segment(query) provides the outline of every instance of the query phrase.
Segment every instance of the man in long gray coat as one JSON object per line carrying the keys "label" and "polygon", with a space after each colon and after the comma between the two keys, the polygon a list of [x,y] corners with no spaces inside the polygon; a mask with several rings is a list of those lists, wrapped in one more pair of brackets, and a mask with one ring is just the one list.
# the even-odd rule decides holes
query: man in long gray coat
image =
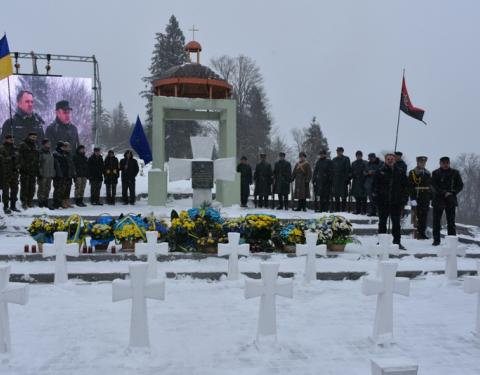
{"label": "man in long gray coat", "polygon": [[288,210],[289,200],[288,198],[290,190],[291,175],[292,171],[291,164],[285,158],[285,153],[280,151],[279,156],[279,160],[275,163],[273,172],[274,184],[274,193],[278,195],[278,199],[279,203],[277,209],[283,209]]}
{"label": "man in long gray coat", "polygon": [[332,161],[332,193],[334,204],[333,208],[335,212],[346,211],[348,191],[348,186],[351,176],[351,166],[350,159],[344,155],[344,151],[343,147],[338,147],[336,151],[337,155]]}

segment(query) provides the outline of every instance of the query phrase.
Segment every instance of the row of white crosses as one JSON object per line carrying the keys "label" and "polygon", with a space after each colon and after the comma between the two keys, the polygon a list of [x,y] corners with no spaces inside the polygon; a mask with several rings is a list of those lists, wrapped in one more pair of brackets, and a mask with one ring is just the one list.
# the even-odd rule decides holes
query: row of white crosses
{"label": "row of white crosses", "polygon": [[[157,243],[158,232],[147,232],[147,243],[137,244],[137,255],[147,255],[148,263],[129,265],[130,280],[114,280],[112,288],[113,302],[132,298],[132,311],[130,333],[130,346],[149,346],[146,298],[163,300],[165,295],[165,278],[157,279],[157,254],[168,254],[168,245],[164,243]],[[367,295],[377,295],[377,306],[372,340],[378,343],[391,342],[393,337],[393,293],[407,296],[409,292],[409,279],[395,277],[398,265],[384,260],[390,252],[396,252],[386,241],[386,237],[380,235],[379,244],[384,250],[379,250],[380,260],[376,278],[363,278],[362,292]],[[275,301],[276,295],[293,298],[293,284],[291,279],[278,280],[279,263],[261,263],[261,280],[246,280],[245,298],[261,297],[257,336],[276,335],[276,308]],[[0,267],[0,351],[7,351],[10,347],[7,302],[24,304],[27,300],[27,285],[8,283],[10,267]],[[55,284],[68,281],[66,265],[66,255],[74,256],[78,254],[78,244],[67,244],[67,232],[57,232],[54,236],[54,244],[45,246],[45,255],[56,255],[55,272]],[[249,255],[249,244],[239,244],[240,238],[239,233],[228,233],[229,243],[219,245],[219,255],[229,255],[228,279],[235,280],[239,278],[238,255]],[[317,245],[318,235],[314,233],[306,233],[306,245],[297,245],[297,255],[306,255],[305,280],[311,281],[316,279],[316,255],[326,255],[325,245]],[[478,294],[477,333],[480,333],[480,277],[467,277],[465,283],[465,292]],[[451,236],[447,238],[447,248],[441,252],[447,257],[447,267],[456,268],[456,258],[450,254],[458,254],[458,238]],[[446,276],[453,277],[453,270]]]}

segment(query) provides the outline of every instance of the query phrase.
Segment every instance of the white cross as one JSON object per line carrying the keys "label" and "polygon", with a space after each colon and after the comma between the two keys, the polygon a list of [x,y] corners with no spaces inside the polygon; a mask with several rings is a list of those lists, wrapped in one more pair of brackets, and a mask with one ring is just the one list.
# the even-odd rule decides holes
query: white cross
{"label": "white cross", "polygon": [[327,252],[326,245],[317,245],[318,235],[317,233],[305,232],[306,244],[296,244],[296,256],[306,255],[305,278],[307,282],[313,281],[317,279],[316,270],[316,254],[326,256]]}
{"label": "white cross", "polygon": [[289,298],[293,298],[293,283],[291,279],[278,279],[278,274],[279,264],[271,263],[260,263],[262,279],[258,280],[247,279],[245,286],[245,298],[261,297],[260,302],[259,316],[257,332],[257,339],[261,336],[267,336],[276,335],[276,295]]}
{"label": "white cross", "polygon": [[439,252],[439,256],[445,257],[446,260],[445,265],[445,274],[448,280],[452,281],[457,279],[458,275],[457,259],[457,255],[464,256],[465,254],[465,249],[458,246],[458,237],[449,235],[445,237],[446,243],[440,248]]}
{"label": "white cross", "polygon": [[[170,158],[168,175],[170,181],[184,180],[192,178],[192,161],[212,161],[213,150],[215,140],[211,137],[190,137],[193,159],[188,159]],[[214,167],[213,176],[215,180],[235,181],[236,175],[236,158],[220,158],[213,161]],[[193,207],[199,207],[207,200],[211,200],[211,189],[194,189],[193,194]]]}
{"label": "white cross", "polygon": [[388,261],[390,255],[399,255],[399,244],[391,244],[391,235],[382,233],[383,234],[378,234],[378,244],[373,249],[373,253],[378,257],[377,271],[376,276],[379,277],[380,269],[380,263],[383,261]]}
{"label": "white cross", "polygon": [[471,294],[477,294],[477,308],[476,327],[475,334],[480,337],[480,262],[477,262],[477,267],[478,273],[477,271],[478,276],[468,276],[464,278],[464,292]]}
{"label": "white cross", "polygon": [[398,263],[383,261],[380,265],[380,274],[378,278],[363,278],[362,283],[362,293],[368,296],[377,294],[377,301],[374,326],[372,339],[376,343],[380,344],[391,343],[393,340],[393,293],[409,296],[410,287],[410,280],[407,278],[397,278],[396,274]]}
{"label": "white cross", "polygon": [[158,279],[147,279],[147,264],[138,263],[129,265],[130,280],[123,280],[117,279],[112,282],[112,301],[115,302],[127,299],[131,299],[132,303],[129,345],[133,347],[150,347],[146,299],[149,298],[159,300],[164,300],[165,296],[165,281]]}
{"label": "white cross", "polygon": [[218,244],[218,256],[224,256],[228,255],[228,280],[238,280],[240,275],[239,269],[238,258],[241,255],[248,256],[250,248],[249,244],[240,244],[240,233],[232,232],[228,232],[228,243],[225,244],[221,243]]}
{"label": "white cross", "polygon": [[68,232],[55,232],[53,236],[54,236],[54,244],[44,244],[43,257],[55,256],[55,267],[54,284],[62,284],[68,282],[67,262],[66,257],[67,255],[77,257],[79,256],[79,246],[77,243],[73,243],[67,244]]}
{"label": "white cross", "polygon": [[157,243],[158,239],[158,231],[147,231],[146,234],[147,243],[137,243],[135,246],[135,254],[138,256],[143,255],[147,255],[147,259],[148,267],[147,278],[154,279],[158,277],[157,268],[158,263],[157,260],[157,255],[168,255],[169,250],[168,243],[164,242],[160,243]]}
{"label": "white cross", "polygon": [[10,270],[10,266],[0,266],[0,353],[9,352],[11,349],[10,328],[9,324],[8,307],[8,303],[12,303],[24,305],[28,302],[28,285],[20,283],[9,283]]}

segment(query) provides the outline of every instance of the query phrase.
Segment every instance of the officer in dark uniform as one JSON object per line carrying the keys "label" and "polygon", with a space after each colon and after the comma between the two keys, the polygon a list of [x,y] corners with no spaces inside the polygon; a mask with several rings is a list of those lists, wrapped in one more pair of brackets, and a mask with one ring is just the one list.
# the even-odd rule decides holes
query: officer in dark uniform
{"label": "officer in dark uniform", "polygon": [[23,210],[25,209],[33,207],[33,198],[35,194],[36,179],[39,175],[39,151],[37,147],[37,135],[35,132],[31,132],[21,145],[20,143],[19,152],[20,187],[20,198]]}
{"label": "officer in dark uniform", "polygon": [[23,90],[18,93],[16,100],[17,100],[17,109],[12,119],[7,119],[3,125],[1,135],[1,142],[3,143],[6,138],[6,135],[12,135],[17,142],[19,143],[26,139],[29,133],[34,132],[37,134],[37,147],[41,148],[41,142],[44,138],[44,133],[42,125],[44,124],[44,120],[39,115],[33,111],[34,105],[33,93]]}
{"label": "officer in dark uniform", "polygon": [[426,168],[426,163],[428,159],[426,156],[419,156],[416,158],[417,164],[416,168],[410,170],[408,175],[409,185],[410,204],[415,213],[416,219],[417,239],[423,240],[428,238],[425,233],[427,225],[427,220],[431,198],[431,173]]}
{"label": "officer in dark uniform", "polygon": [[18,191],[18,151],[14,143],[14,137],[10,134],[6,134],[3,144],[0,148],[0,157],[2,170],[3,174],[2,199],[4,206],[4,213],[9,214],[13,211],[17,212],[21,211],[16,208],[16,204]]}
{"label": "officer in dark uniform", "polygon": [[251,166],[248,164],[248,160],[246,156],[242,156],[240,159],[240,163],[237,166],[237,172],[240,173],[241,187],[240,185],[241,190],[240,194],[241,200],[241,207],[246,208],[248,202],[248,198],[250,194],[250,186],[253,182],[253,178]]}
{"label": "officer in dark uniform", "polygon": [[321,150],[319,153],[319,159],[316,161],[313,173],[313,177],[312,179],[315,197],[315,212],[327,212],[329,208],[329,201],[331,188],[332,178],[332,161],[327,158],[327,154],[325,150]]}
{"label": "officer in dark uniform", "polygon": [[432,203],[433,209],[433,245],[437,247],[440,243],[440,238],[441,220],[444,210],[446,214],[448,235],[456,235],[455,214],[457,203],[457,195],[463,188],[463,182],[459,171],[450,167],[450,160],[447,156],[440,158],[440,168],[432,172],[432,182],[431,186],[433,195]]}
{"label": "officer in dark uniform", "polygon": [[332,194],[334,202],[334,208],[333,206],[335,212],[346,211],[347,207],[348,186],[351,178],[351,163],[349,158],[344,155],[344,147],[337,147],[337,156],[332,159]]}
{"label": "officer in dark uniform", "polygon": [[75,152],[80,144],[79,139],[78,132],[76,126],[71,123],[71,113],[72,109],[70,106],[68,101],[63,100],[56,103],[56,117],[53,123],[49,124],[46,130],[46,136],[52,144],[56,144],[60,141],[64,142],[68,142],[72,151]]}
{"label": "officer in dark uniform", "polygon": [[274,194],[277,194],[279,203],[277,209],[283,209],[288,210],[289,206],[289,200],[290,186],[292,170],[290,162],[286,161],[284,156],[286,156],[284,152],[279,152],[279,160],[275,163],[273,172],[274,186]]}
{"label": "officer in dark uniform", "polygon": [[271,165],[266,160],[266,154],[262,153],[260,156],[260,162],[256,165],[254,174],[255,188],[254,192],[255,198],[259,197],[259,201],[258,203],[259,207],[269,208],[268,199],[269,201],[269,195],[271,195],[271,188],[273,177],[273,173]]}

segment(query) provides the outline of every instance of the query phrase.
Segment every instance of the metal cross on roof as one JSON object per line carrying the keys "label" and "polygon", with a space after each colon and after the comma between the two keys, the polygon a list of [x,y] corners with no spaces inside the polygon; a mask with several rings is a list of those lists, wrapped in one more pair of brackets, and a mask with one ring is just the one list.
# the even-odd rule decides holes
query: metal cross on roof
{"label": "metal cross on roof", "polygon": [[189,31],[192,31],[192,40],[195,40],[195,31],[199,31],[199,29],[196,29],[194,24],[193,26],[192,24],[192,29],[189,29]]}

